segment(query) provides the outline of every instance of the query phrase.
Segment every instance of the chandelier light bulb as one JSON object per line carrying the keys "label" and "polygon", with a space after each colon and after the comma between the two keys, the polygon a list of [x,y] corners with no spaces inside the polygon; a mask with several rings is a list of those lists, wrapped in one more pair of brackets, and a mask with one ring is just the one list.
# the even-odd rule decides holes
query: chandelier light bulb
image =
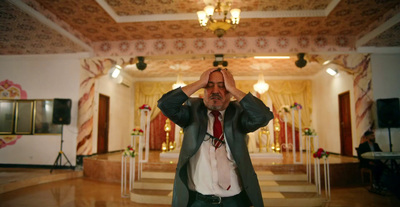
{"label": "chandelier light bulb", "polygon": [[239,18],[241,10],[239,9],[232,9],[230,12],[232,17],[235,18]]}
{"label": "chandelier light bulb", "polygon": [[199,19],[206,19],[206,12],[204,11],[198,11],[197,14]]}
{"label": "chandelier light bulb", "polygon": [[208,16],[212,16],[214,14],[214,10],[215,10],[214,6],[208,5],[210,6],[206,6],[204,9],[204,10],[207,15]]}

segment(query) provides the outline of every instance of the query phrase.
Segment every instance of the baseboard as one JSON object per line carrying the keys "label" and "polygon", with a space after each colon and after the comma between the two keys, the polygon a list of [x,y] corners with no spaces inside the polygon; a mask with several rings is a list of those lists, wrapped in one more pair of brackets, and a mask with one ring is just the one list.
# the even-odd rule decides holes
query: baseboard
{"label": "baseboard", "polygon": [[[53,167],[53,165],[37,165],[19,164],[0,164],[0,167],[3,168],[31,168],[48,169],[52,169]],[[75,169],[76,166],[57,166],[53,168],[56,169]]]}

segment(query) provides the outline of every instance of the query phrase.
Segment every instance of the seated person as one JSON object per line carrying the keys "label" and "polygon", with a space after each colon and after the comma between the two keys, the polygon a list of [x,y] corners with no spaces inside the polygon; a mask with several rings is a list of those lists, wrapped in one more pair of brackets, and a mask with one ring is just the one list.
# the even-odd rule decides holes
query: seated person
{"label": "seated person", "polygon": [[[379,182],[382,175],[383,171],[386,167],[384,163],[383,162],[379,160],[375,160],[365,159],[360,156],[360,167],[363,168],[367,168],[371,169],[373,177],[373,188],[379,188],[380,186],[380,182]],[[358,152],[361,156],[363,153],[370,152],[382,152],[382,151],[377,143],[375,143],[375,135],[373,131],[369,130],[365,132],[363,136],[366,141],[360,144],[358,148]]]}

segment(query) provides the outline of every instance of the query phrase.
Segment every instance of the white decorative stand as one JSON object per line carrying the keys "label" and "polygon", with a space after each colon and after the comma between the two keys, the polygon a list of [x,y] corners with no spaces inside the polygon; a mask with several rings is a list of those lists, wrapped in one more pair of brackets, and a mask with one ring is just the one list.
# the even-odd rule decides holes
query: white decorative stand
{"label": "white decorative stand", "polygon": [[285,111],[283,114],[284,121],[285,139],[285,144],[284,142],[281,146],[282,152],[284,147],[287,152],[288,150],[293,148],[293,145],[289,143],[288,144],[287,125],[287,121],[288,123],[287,117]]}
{"label": "white decorative stand", "polygon": [[[292,130],[293,150],[292,149],[293,155],[294,163],[302,163],[303,162],[302,147],[302,141],[301,124],[301,109],[296,108],[292,108],[291,110],[292,118]],[[299,127],[298,126],[299,138],[299,147],[300,157],[300,161],[298,162],[296,156],[296,149],[295,132],[295,125],[294,112],[297,111],[298,111]]]}
{"label": "white decorative stand", "polygon": [[[329,159],[325,157],[323,159],[322,157],[324,164],[324,176],[325,192],[325,196],[329,202],[331,198],[330,185]],[[321,184],[320,165],[320,159],[316,158],[314,158],[314,166],[315,174],[314,178],[318,194],[321,195]]]}
{"label": "white decorative stand", "polygon": [[[130,196],[130,192],[132,191],[134,187],[135,173],[135,157],[126,156],[123,154],[122,153],[121,164],[121,197],[128,197]],[[129,187],[128,189],[127,180],[127,170],[129,174]],[[127,163],[129,162],[129,172],[127,168]]]}
{"label": "white decorative stand", "polygon": [[137,151],[139,151],[139,146],[137,149],[136,147],[138,144],[139,143],[143,140],[143,136],[141,135],[131,135],[131,146]]}
{"label": "white decorative stand", "polygon": [[[149,152],[150,124],[150,110],[146,109],[141,109],[140,127],[144,132],[144,138],[142,135],[139,142],[138,163],[139,161],[138,168],[138,180],[142,179],[141,178],[142,170],[142,163],[147,163],[149,158]],[[143,158],[143,148],[145,151],[145,155]]]}
{"label": "white decorative stand", "polygon": [[312,144],[312,143],[316,142],[317,144],[313,146],[317,146],[317,150],[318,148],[318,136],[315,135],[309,136],[306,135],[305,138],[306,144],[305,142],[306,156],[306,169],[308,180],[308,182],[312,183],[310,182],[312,181],[311,174],[311,164],[313,149],[311,148]]}

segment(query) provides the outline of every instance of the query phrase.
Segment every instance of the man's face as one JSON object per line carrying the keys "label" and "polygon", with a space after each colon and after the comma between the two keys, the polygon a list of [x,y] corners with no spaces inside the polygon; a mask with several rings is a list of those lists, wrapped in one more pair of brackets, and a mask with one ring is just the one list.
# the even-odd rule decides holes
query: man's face
{"label": "man's face", "polygon": [[231,98],[231,94],[226,90],[222,73],[218,71],[214,72],[212,72],[209,77],[209,81],[204,90],[204,100],[203,98],[204,103],[208,109],[213,110],[225,110],[229,104],[229,102]]}
{"label": "man's face", "polygon": [[367,136],[367,137],[370,142],[375,143],[375,134],[371,134]]}

